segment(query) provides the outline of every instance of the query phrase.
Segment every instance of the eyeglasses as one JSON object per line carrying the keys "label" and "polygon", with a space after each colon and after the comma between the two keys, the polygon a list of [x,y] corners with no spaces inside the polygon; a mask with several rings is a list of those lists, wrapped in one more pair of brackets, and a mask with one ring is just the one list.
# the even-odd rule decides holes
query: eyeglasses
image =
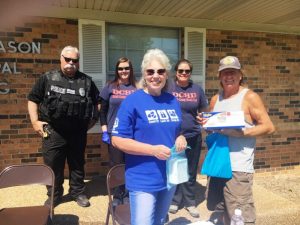
{"label": "eyeglasses", "polygon": [[130,70],[130,67],[118,67],[118,71],[129,70]]}
{"label": "eyeglasses", "polygon": [[177,72],[180,74],[184,74],[182,73],[189,74],[191,73],[191,70],[178,69]]}
{"label": "eyeglasses", "polygon": [[75,59],[66,57],[62,55],[62,56],[67,63],[69,63],[71,61],[74,63],[78,63],[79,59],[80,58]]}
{"label": "eyeglasses", "polygon": [[147,69],[146,71],[147,75],[151,76],[155,74],[155,72],[160,75],[164,75],[166,71],[166,69],[160,69],[156,70],[152,69]]}

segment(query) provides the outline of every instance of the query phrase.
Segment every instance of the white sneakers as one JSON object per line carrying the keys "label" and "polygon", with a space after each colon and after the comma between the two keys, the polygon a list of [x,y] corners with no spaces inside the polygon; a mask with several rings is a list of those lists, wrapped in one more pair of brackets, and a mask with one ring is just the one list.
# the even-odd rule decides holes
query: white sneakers
{"label": "white sneakers", "polygon": [[178,209],[178,206],[176,205],[170,205],[169,209],[169,213],[170,213],[174,214],[177,213]]}
{"label": "white sneakers", "polygon": [[[201,217],[200,216],[200,215],[196,207],[194,206],[188,206],[190,207],[185,207],[185,208],[189,213],[192,217],[197,218]],[[177,205],[170,205],[169,209],[169,213],[176,214],[179,208]]]}
{"label": "white sneakers", "polygon": [[192,217],[197,218],[201,217],[200,216],[200,215],[196,207],[194,206],[188,206],[190,207],[185,207],[185,208],[189,213]]}

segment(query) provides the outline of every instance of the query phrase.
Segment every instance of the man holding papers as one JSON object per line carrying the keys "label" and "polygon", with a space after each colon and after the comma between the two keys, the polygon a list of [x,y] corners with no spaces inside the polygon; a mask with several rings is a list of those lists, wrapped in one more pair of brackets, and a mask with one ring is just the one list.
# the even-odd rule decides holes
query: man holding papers
{"label": "man holding papers", "polygon": [[[235,209],[240,208],[247,224],[255,224],[255,209],[253,200],[252,189],[254,168],[253,164],[254,158],[254,153],[256,142],[256,136],[267,134],[272,134],[275,130],[273,123],[270,119],[262,101],[259,95],[243,86],[243,75],[240,63],[237,57],[232,56],[228,56],[220,60],[219,70],[219,78],[222,89],[219,93],[212,97],[210,104],[210,112],[224,112],[218,116],[212,125],[208,125],[212,122],[204,114],[200,115],[198,119],[203,126],[212,129],[225,135],[228,136],[228,143],[230,151],[230,157],[232,172],[232,178],[230,179],[211,177],[209,179],[206,196],[208,209],[221,212],[224,224],[229,224]],[[244,115],[245,124],[235,126],[231,126],[230,123],[224,123],[231,120],[229,117],[240,111],[242,111]]]}

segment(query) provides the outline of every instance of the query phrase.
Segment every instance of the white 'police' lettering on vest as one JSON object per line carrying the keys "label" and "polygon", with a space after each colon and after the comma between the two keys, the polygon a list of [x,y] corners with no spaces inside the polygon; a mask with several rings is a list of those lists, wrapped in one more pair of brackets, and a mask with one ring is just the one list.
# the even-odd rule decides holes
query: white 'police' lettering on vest
{"label": "white 'police' lettering on vest", "polygon": [[62,88],[54,85],[51,85],[50,90],[57,93],[65,94],[66,92],[66,88]]}
{"label": "white 'police' lettering on vest", "polygon": [[69,89],[63,88],[53,85],[51,85],[50,90],[54,92],[62,94],[67,94],[65,93],[75,95],[75,90],[73,89]]}
{"label": "white 'police' lettering on vest", "polygon": [[67,93],[69,94],[73,94],[74,95],[75,94],[75,90],[71,89],[67,89]]}

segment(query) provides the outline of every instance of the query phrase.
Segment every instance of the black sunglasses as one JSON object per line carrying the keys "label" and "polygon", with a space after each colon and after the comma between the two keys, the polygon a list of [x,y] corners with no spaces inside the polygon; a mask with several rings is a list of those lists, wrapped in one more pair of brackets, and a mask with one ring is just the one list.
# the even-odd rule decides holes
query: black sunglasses
{"label": "black sunglasses", "polygon": [[62,55],[62,56],[67,63],[71,61],[74,63],[78,63],[79,59],[80,58],[75,59],[66,57]]}
{"label": "black sunglasses", "polygon": [[157,74],[162,75],[164,75],[166,71],[166,69],[160,69],[156,70],[152,69],[147,69],[146,71],[147,75],[154,75],[155,72],[157,72]]}
{"label": "black sunglasses", "polygon": [[130,70],[130,67],[118,67],[118,71],[129,70]]}
{"label": "black sunglasses", "polygon": [[178,69],[177,72],[180,74],[184,74],[182,73],[189,74],[191,73],[191,70]]}

